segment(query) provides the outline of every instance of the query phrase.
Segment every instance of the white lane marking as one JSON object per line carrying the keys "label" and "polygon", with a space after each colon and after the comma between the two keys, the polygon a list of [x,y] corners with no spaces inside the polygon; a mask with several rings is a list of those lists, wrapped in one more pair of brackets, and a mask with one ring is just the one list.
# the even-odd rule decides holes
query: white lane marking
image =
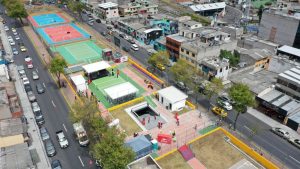
{"label": "white lane marking", "polygon": [[38,74],[38,69],[36,67],[36,71]]}
{"label": "white lane marking", "polygon": [[53,106],[53,107],[57,107],[56,106],[53,100],[51,101]]}
{"label": "white lane marking", "polygon": [[300,161],[299,161],[293,157],[291,156],[289,156],[290,158],[300,164]]}
{"label": "white lane marking", "polygon": [[245,127],[248,131],[253,132],[253,130],[251,130],[248,126],[244,125],[244,129]]}
{"label": "white lane marking", "polygon": [[46,88],[45,82],[44,84],[43,82],[43,86]]}
{"label": "white lane marking", "polygon": [[80,156],[78,156],[79,159],[83,167],[84,167],[84,166],[83,162]]}
{"label": "white lane marking", "polygon": [[66,132],[67,132],[67,128],[66,128],[65,124],[62,124]]}

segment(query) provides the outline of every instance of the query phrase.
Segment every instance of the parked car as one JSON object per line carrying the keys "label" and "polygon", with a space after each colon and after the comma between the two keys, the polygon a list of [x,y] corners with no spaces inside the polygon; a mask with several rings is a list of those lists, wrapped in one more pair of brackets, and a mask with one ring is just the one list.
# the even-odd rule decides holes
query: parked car
{"label": "parked car", "polygon": [[182,82],[176,82],[175,85],[177,88],[183,91],[185,90],[185,84]]}
{"label": "parked car", "polygon": [[5,31],[9,31],[9,27],[8,26],[4,26],[4,29]]}
{"label": "parked car", "polygon": [[38,80],[39,78],[38,73],[36,71],[32,71],[32,76],[33,80]]}
{"label": "parked car", "polygon": [[234,101],[227,96],[225,95],[221,95],[223,96],[219,96],[218,99],[225,101],[226,101],[231,104],[234,104]]}
{"label": "parked car", "polygon": [[25,70],[23,65],[19,65],[18,67],[17,65],[17,69],[18,71],[20,76],[26,75],[25,74]]}
{"label": "parked car", "polygon": [[62,166],[59,160],[53,160],[51,163],[51,168],[54,169],[62,169]]}
{"label": "parked car", "polygon": [[29,85],[30,84],[29,79],[25,76],[22,77],[23,83],[23,85],[27,85],[28,84]]}
{"label": "parked car", "polygon": [[69,145],[68,141],[65,136],[63,131],[61,130],[56,132],[57,139],[61,148],[67,148]]}
{"label": "parked car", "polygon": [[17,31],[16,30],[15,28],[11,28],[11,29],[13,33]]}
{"label": "parked car", "polygon": [[135,44],[135,41],[131,38],[130,37],[127,41],[132,44]]}
{"label": "parked car", "polygon": [[24,88],[26,92],[32,91],[31,85],[27,84],[29,85],[24,85]]}
{"label": "parked car", "polygon": [[50,136],[47,129],[45,128],[47,127],[42,127],[38,130],[40,130],[41,139],[44,141],[45,140],[50,139]]}
{"label": "parked car", "polygon": [[232,105],[226,101],[217,101],[218,105],[222,107],[223,108],[224,108],[229,111],[232,110]]}
{"label": "parked car", "polygon": [[151,66],[149,66],[145,69],[151,73],[154,73],[155,72],[155,68]]}
{"label": "parked car", "polygon": [[272,132],[279,136],[285,138],[283,139],[288,139],[289,137],[289,133],[282,129],[277,127],[273,127],[271,130]]}
{"label": "parked car", "polygon": [[35,116],[35,119],[38,125],[39,126],[43,125],[45,122],[43,114],[42,114],[41,110],[34,112]]}
{"label": "parked car", "polygon": [[107,33],[104,31],[103,30],[100,34],[103,36],[107,36]]}
{"label": "parked car", "polygon": [[28,94],[27,95],[30,102],[35,102],[36,100],[36,98],[33,92],[31,91],[30,91],[26,93]]}
{"label": "parked car", "polygon": [[96,19],[97,24],[98,23],[101,23],[101,20],[100,19]]}
{"label": "parked car", "polygon": [[125,52],[129,52],[130,50],[128,47],[124,46],[122,48]]}
{"label": "parked car", "polygon": [[12,48],[12,51],[14,55],[18,55],[19,53],[17,49],[16,48]]}
{"label": "parked car", "polygon": [[15,45],[15,41],[13,40],[11,40],[9,41],[10,45],[14,46]]}
{"label": "parked car", "polygon": [[138,45],[134,44],[132,44],[131,47],[132,50],[136,51],[140,50],[139,49]]}
{"label": "parked car", "polygon": [[13,41],[13,40],[12,36],[9,36],[7,37],[8,41]]}
{"label": "parked car", "polygon": [[126,40],[130,39],[128,38],[130,37],[126,35],[125,34],[123,38]]}
{"label": "parked car", "polygon": [[33,112],[35,113],[36,112],[41,111],[39,104],[36,102],[34,102],[31,104]]}
{"label": "parked car", "polygon": [[50,157],[52,157],[56,155],[56,151],[53,143],[51,140],[52,139],[48,139],[44,141],[44,143],[47,155]]}
{"label": "parked car", "polygon": [[91,21],[88,21],[88,25],[93,26],[94,25],[94,21],[93,20],[89,20]]}
{"label": "parked car", "polygon": [[291,138],[287,140],[289,141],[289,142],[295,146],[300,149],[300,140],[298,139]]}
{"label": "parked car", "polygon": [[32,59],[31,57],[27,55],[26,57],[25,55],[25,62],[29,62],[33,60]]}
{"label": "parked car", "polygon": [[45,92],[45,90],[44,86],[40,83],[36,84],[36,89],[39,95],[40,94],[41,94]]}
{"label": "parked car", "polygon": [[125,34],[121,33],[120,32],[119,37],[124,38],[125,36]]}
{"label": "parked car", "polygon": [[225,117],[227,117],[228,113],[227,115],[227,111],[226,113],[225,110],[219,107],[216,107],[216,106],[212,108],[212,112],[224,118]]}

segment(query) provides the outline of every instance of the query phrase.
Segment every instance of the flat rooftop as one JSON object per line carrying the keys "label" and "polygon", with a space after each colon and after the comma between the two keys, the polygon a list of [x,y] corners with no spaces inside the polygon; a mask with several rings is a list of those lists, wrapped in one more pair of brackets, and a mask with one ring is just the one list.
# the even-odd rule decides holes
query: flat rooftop
{"label": "flat rooftop", "polygon": [[23,123],[22,122],[20,118],[9,118],[11,119],[0,120],[0,136],[2,137],[16,135],[24,133]]}
{"label": "flat rooftop", "polygon": [[141,158],[129,164],[128,164],[127,168],[130,169],[161,169],[161,168],[156,162],[150,155],[148,155],[146,156]]}
{"label": "flat rooftop", "polygon": [[234,83],[243,83],[248,85],[250,89],[253,93],[258,94],[276,83],[276,81],[278,74],[276,73],[265,70],[264,69],[256,72],[253,72],[253,69],[249,70],[247,70],[234,75],[235,76],[230,76],[229,79]]}
{"label": "flat rooftop", "polygon": [[300,67],[298,66],[296,67],[291,69],[279,74],[278,77],[278,78],[282,79],[286,79],[292,81],[294,84],[299,85],[300,85]]}
{"label": "flat rooftop", "polygon": [[166,37],[176,40],[178,42],[184,42],[188,40],[188,39],[178,34],[172,34],[174,35],[169,35]]}
{"label": "flat rooftop", "polygon": [[98,3],[98,7],[101,8],[106,9],[114,7],[117,7],[118,5],[118,4],[110,2],[105,3],[99,4]]}

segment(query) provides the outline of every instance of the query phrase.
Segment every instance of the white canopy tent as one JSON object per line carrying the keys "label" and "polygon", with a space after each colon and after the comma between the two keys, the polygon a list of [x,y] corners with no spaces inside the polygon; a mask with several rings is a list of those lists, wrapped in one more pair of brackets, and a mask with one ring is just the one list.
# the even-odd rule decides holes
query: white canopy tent
{"label": "white canopy tent", "polygon": [[120,84],[104,89],[104,90],[110,98],[114,100],[131,94],[136,94],[134,93],[138,92],[138,89],[129,82],[125,82],[125,83]]}
{"label": "white canopy tent", "polygon": [[76,87],[77,92],[81,91],[82,92],[86,91],[87,90],[87,86],[86,81],[82,75],[75,75],[77,76],[72,76],[70,77],[73,83]]}
{"label": "white canopy tent", "polygon": [[97,62],[90,64],[82,66],[82,67],[87,74],[88,72],[88,74],[103,70],[108,68],[111,67],[106,61],[99,61],[101,62]]}

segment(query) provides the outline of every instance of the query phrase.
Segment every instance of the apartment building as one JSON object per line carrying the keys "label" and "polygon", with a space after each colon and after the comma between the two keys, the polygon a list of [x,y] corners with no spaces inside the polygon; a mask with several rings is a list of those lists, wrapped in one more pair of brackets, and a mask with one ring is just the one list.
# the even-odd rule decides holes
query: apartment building
{"label": "apartment building", "polygon": [[298,100],[300,100],[300,80],[299,82],[300,76],[300,67],[298,66],[296,67],[279,74],[277,79],[276,88],[278,90],[284,93],[293,97]]}
{"label": "apartment building", "polygon": [[229,65],[229,61],[228,59],[224,59],[220,60],[219,57],[216,57],[212,58],[208,58],[204,59],[201,63],[201,69],[203,73],[209,77],[209,79],[213,78],[214,77],[222,79],[223,81],[227,80],[230,70]]}
{"label": "apartment building", "polygon": [[118,4],[110,2],[108,2],[106,3],[98,4],[98,5],[94,10],[95,15],[102,19],[107,19],[119,17],[118,6]]}
{"label": "apartment building", "polygon": [[158,13],[158,5],[152,3],[154,2],[147,0],[135,0],[125,5],[120,5],[119,8],[119,13],[121,17],[136,15],[140,14],[145,15],[153,15]]}
{"label": "apartment building", "polygon": [[200,69],[202,60],[206,58],[211,57],[219,56],[220,52],[221,49],[226,50],[232,51],[236,48],[237,44],[237,40],[231,40],[229,34],[213,29],[209,29],[205,28],[207,29],[203,29],[197,33],[191,33],[184,35],[187,37],[195,39],[191,41],[187,41],[182,43],[180,49],[180,55],[179,53],[180,58],[187,60],[189,62],[196,67]]}

